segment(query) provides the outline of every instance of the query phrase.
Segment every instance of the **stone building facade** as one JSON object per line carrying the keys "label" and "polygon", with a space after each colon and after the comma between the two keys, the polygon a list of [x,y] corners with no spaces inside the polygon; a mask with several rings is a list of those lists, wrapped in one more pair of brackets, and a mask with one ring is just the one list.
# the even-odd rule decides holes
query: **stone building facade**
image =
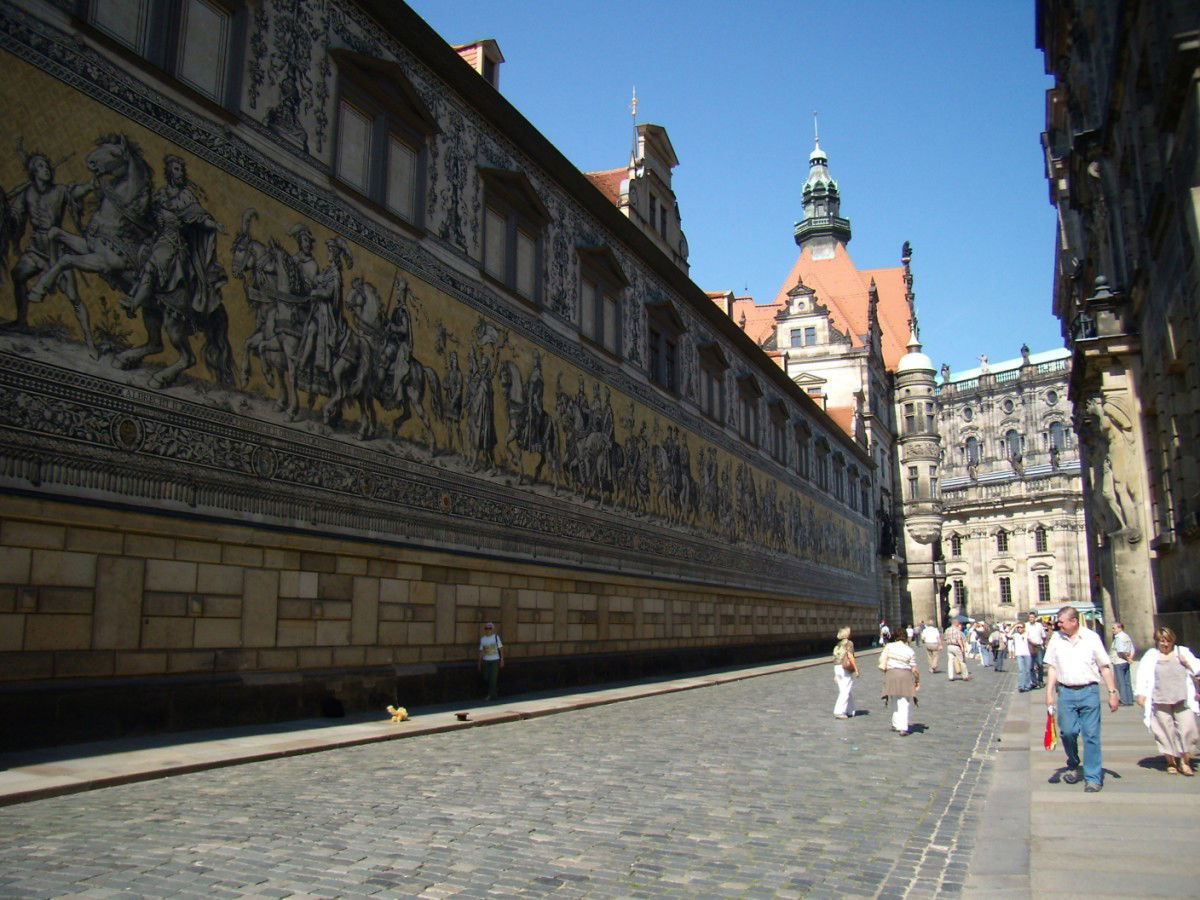
{"label": "stone building facade", "polygon": [[[454,50],[402,3],[362,0],[90,4],[28,0],[0,5],[0,109],[15,150],[1,155],[0,249],[11,251],[12,275],[0,298],[0,502],[0,708],[9,745],[471,696],[479,623],[495,619],[508,649],[510,690],[825,648],[838,626],[873,627],[878,567],[872,458],[688,279],[678,209],[657,241],[568,162],[498,91],[499,49],[486,42]],[[646,130],[643,147],[661,172],[673,162],[665,132]]]}
{"label": "stone building facade", "polygon": [[1032,609],[1048,611],[1068,602],[1088,604],[1091,600],[1079,448],[1071,420],[1069,351],[1055,350],[1032,354],[1025,348],[1020,358],[992,364],[953,374],[945,367],[937,391],[938,425],[945,447],[940,483],[943,520],[941,535],[947,610],[993,621],[1012,621]]}
{"label": "stone building facade", "polygon": [[1109,615],[1124,620],[1136,642],[1145,647],[1156,624],[1168,623],[1190,644],[1200,640],[1200,470],[1192,450],[1200,440],[1198,338],[1200,334],[1200,223],[1196,203],[1200,180],[1200,7],[1188,0],[1136,3],[1113,0],[1038,0],[1036,40],[1055,83],[1046,96],[1046,174],[1059,220],[1053,308],[1073,355],[1070,397],[1082,441],[1090,559],[1098,580],[1097,597]]}

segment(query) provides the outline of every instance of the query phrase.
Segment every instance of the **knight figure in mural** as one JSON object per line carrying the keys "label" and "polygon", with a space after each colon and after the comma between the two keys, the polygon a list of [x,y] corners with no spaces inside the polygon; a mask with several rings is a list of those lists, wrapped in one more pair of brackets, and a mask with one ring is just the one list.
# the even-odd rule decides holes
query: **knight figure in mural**
{"label": "knight figure in mural", "polygon": [[207,338],[203,356],[210,371],[222,385],[234,385],[232,352],[227,337],[227,321],[220,291],[228,277],[216,257],[216,235],[226,229],[199,204],[205,192],[188,178],[185,161],[177,155],[164,156],[164,185],[154,192],[150,206],[155,230],[133,288],[121,302],[130,316],[154,307],[180,357],[151,379],[151,386],[166,386],[196,362],[190,346],[190,336],[202,330]]}
{"label": "knight figure in mural", "polygon": [[[95,180],[77,184],[58,184],[55,180],[55,168],[48,156],[41,152],[25,153],[18,139],[17,150],[21,153],[28,180],[5,196],[6,203],[0,211],[0,261],[6,260],[8,243],[16,244],[23,235],[27,224],[30,231],[28,240],[11,272],[16,317],[3,328],[22,328],[26,325],[30,298],[29,281],[44,272],[54,264],[60,252],[60,245],[49,237],[52,229],[61,230],[65,216],[69,212],[76,229],[82,229],[82,209],[84,200],[97,188]],[[67,297],[77,318],[90,355],[94,360],[99,356],[92,333],[88,312],[79,295],[74,271],[66,270],[44,292],[61,291]],[[43,295],[39,293],[35,300],[41,300]]]}

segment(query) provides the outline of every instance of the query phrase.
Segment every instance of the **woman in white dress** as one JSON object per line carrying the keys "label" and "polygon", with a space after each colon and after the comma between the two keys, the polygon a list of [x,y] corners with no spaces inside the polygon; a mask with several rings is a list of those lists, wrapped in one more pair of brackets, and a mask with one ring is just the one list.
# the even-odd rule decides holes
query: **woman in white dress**
{"label": "woman in white dress", "polygon": [[898,629],[892,642],[887,644],[881,654],[880,666],[884,671],[884,677],[882,697],[885,701],[896,699],[896,706],[891,723],[892,730],[903,736],[910,734],[909,713],[910,702],[915,705],[920,685],[920,679],[914,650],[908,645],[905,630]]}
{"label": "woman in white dress", "polygon": [[854,680],[860,673],[854,651],[854,645],[850,640],[851,628],[843,627],[837,633],[837,643],[833,650],[834,673],[838,694],[834,709],[834,718],[845,719],[853,717],[856,711],[853,695]]}

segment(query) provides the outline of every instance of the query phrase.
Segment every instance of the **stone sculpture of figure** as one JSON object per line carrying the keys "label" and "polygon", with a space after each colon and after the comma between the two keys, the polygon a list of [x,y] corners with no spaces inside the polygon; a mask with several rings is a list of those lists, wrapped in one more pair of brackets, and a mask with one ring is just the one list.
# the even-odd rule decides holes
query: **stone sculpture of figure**
{"label": "stone sculpture of figure", "polygon": [[951,370],[949,364],[943,363],[940,370],[941,376],[944,384],[950,382]]}
{"label": "stone sculpture of figure", "polygon": [[[17,317],[4,328],[21,328],[27,324],[28,307],[31,299],[40,300],[41,295],[31,298],[28,289],[29,281],[52,266],[59,255],[60,245],[49,237],[50,229],[61,229],[64,217],[69,210],[78,227],[82,202],[95,188],[96,182],[60,185],[55,182],[54,166],[43,153],[31,153],[24,158],[28,182],[8,195],[9,205],[7,210],[0,210],[0,215],[9,217],[14,242],[29,224],[31,230],[30,237],[11,272]],[[74,271],[69,269],[61,273],[49,290],[61,290],[71,303],[91,356],[98,357],[92,334],[87,310],[78,293]]]}
{"label": "stone sculpture of figure", "polygon": [[990,374],[990,369],[987,354],[982,354],[978,357],[980,364],[980,374]]}
{"label": "stone sculpture of figure", "polygon": [[1122,405],[1113,398],[1097,395],[1088,401],[1088,412],[1101,446],[1096,448],[1101,456],[1098,487],[1111,515],[1115,519],[1113,531],[1123,532],[1130,543],[1135,543],[1141,539],[1141,531],[1138,525],[1138,502],[1135,486],[1138,472],[1132,419]]}
{"label": "stone sculpture of figure", "polygon": [[1022,361],[1022,365],[1031,365],[1030,356],[1030,350],[1027,344],[1022,344],[1020,350]]}

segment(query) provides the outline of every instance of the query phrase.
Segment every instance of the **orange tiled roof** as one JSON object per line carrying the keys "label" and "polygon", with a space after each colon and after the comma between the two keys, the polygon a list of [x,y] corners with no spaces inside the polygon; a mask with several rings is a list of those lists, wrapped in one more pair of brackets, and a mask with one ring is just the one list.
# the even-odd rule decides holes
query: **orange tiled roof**
{"label": "orange tiled roof", "polygon": [[628,167],[603,171],[584,173],[586,178],[615,205],[619,204],[620,194],[620,187],[623,180],[628,177]]}
{"label": "orange tiled roof", "polygon": [[826,408],[826,412],[835,423],[848,435],[852,438],[854,437],[854,424],[855,408],[848,406],[831,406]]}
{"label": "orange tiled roof", "polygon": [[811,248],[805,248],[793,266],[773,303],[759,308],[777,310],[786,304],[788,291],[801,279],[816,292],[816,300],[829,308],[832,324],[842,332],[848,332],[855,347],[863,346],[861,337],[867,330],[869,284],[874,277],[879,297],[878,313],[882,332],[882,347],[885,365],[894,370],[900,359],[906,353],[909,336],[909,312],[905,297],[904,270],[900,267],[859,271],[843,245],[838,245],[832,259],[812,260]]}

